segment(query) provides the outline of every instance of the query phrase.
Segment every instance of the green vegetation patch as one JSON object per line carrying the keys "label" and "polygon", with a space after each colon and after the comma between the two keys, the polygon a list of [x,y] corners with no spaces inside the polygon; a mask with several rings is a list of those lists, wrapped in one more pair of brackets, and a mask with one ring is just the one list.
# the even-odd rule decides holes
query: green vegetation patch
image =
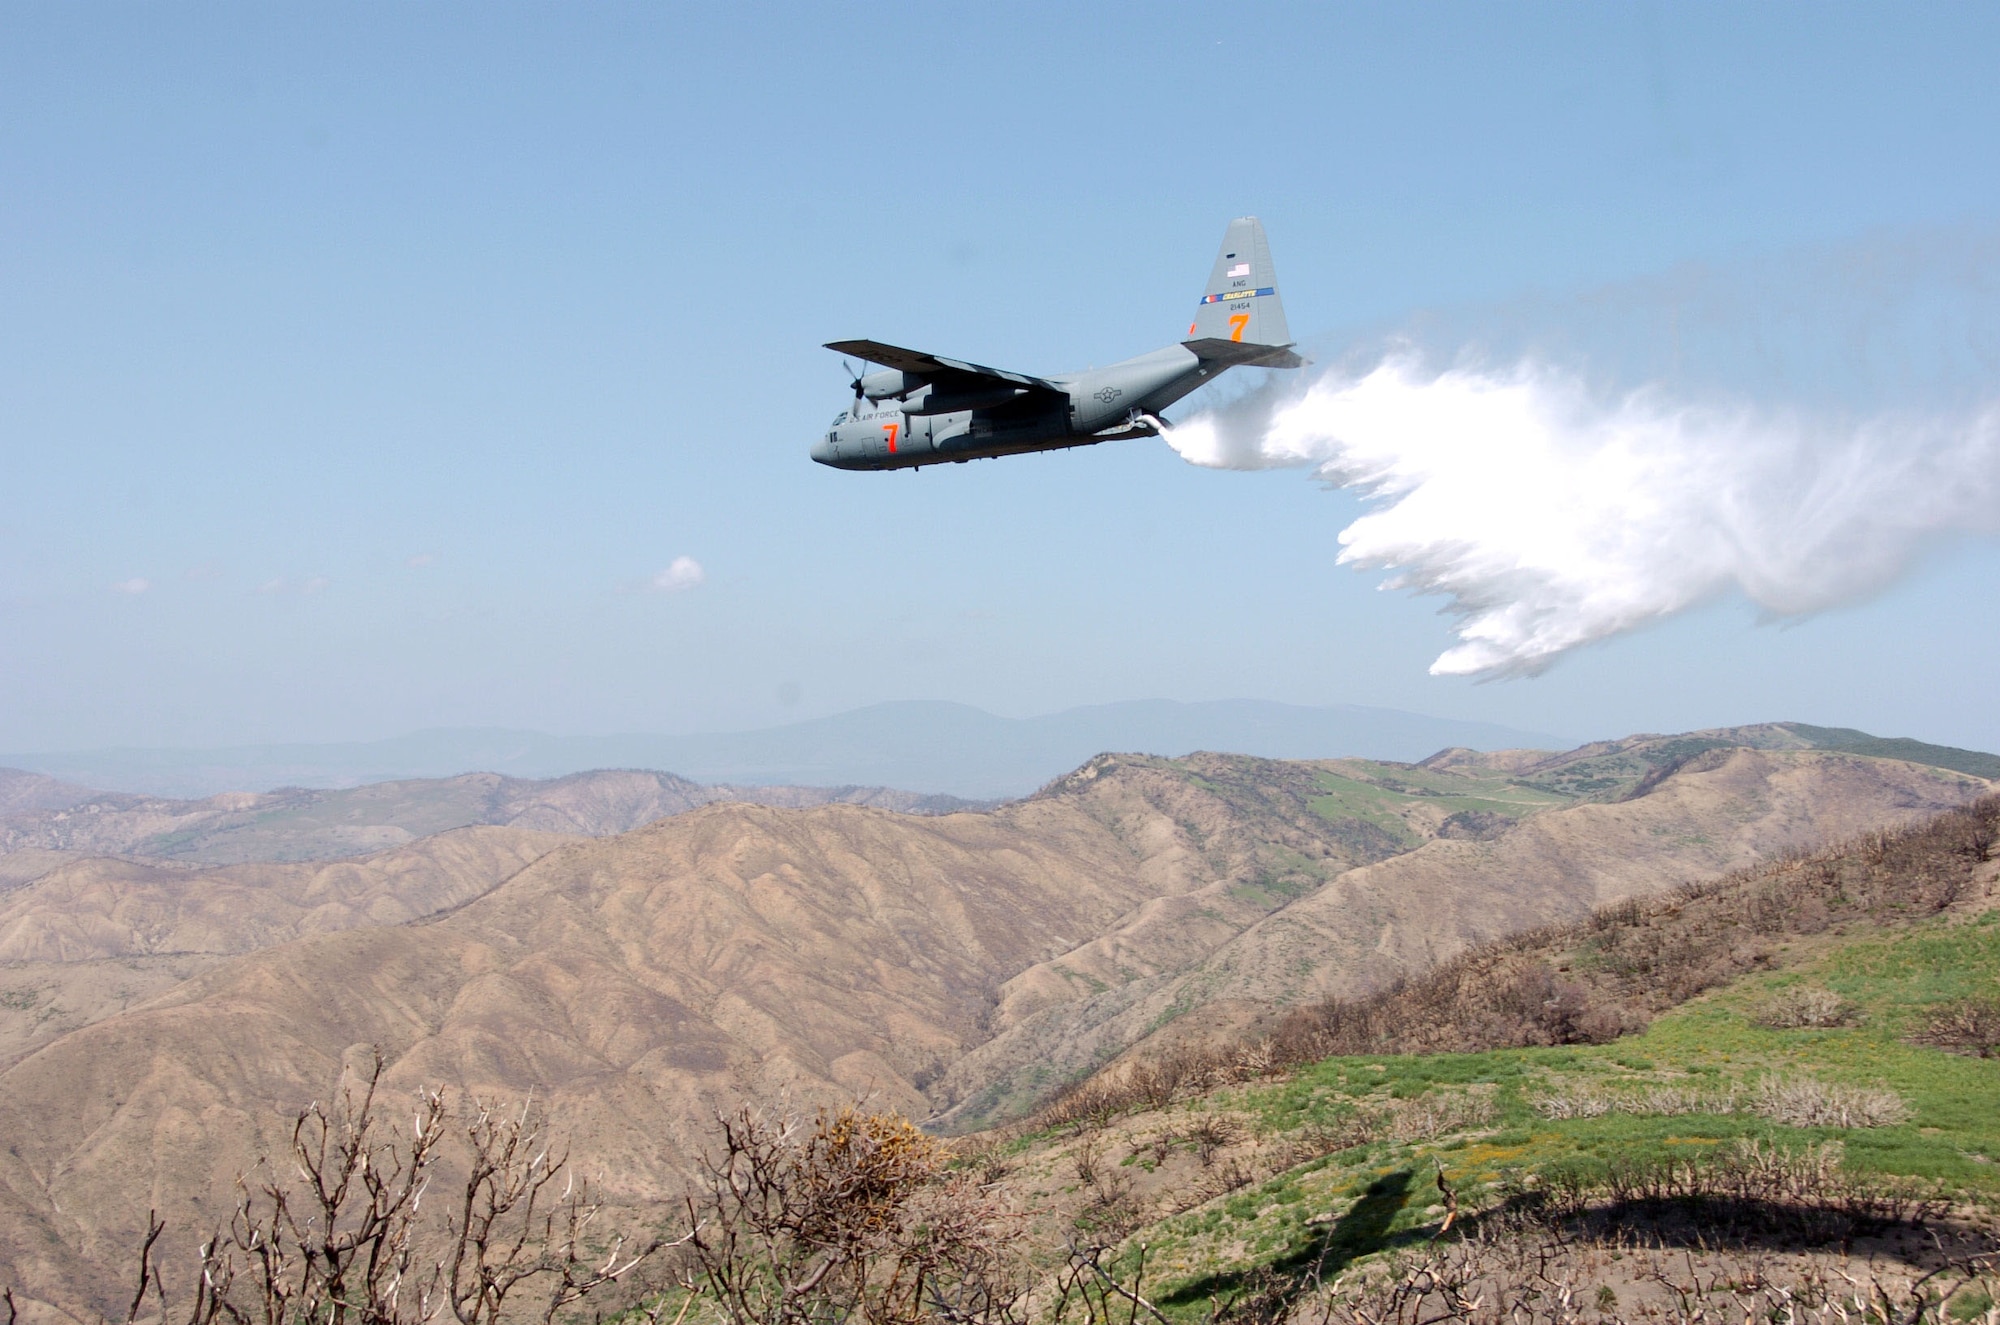
{"label": "green vegetation patch", "polygon": [[1517,820],[1545,809],[1569,803],[1572,797],[1501,775],[1472,775],[1362,760],[1340,760],[1321,766],[1316,779],[1322,794],[1308,801],[1313,812],[1331,821],[1358,820],[1378,826],[1405,844],[1416,844],[1429,835],[1414,831],[1405,815],[1418,808],[1431,816],[1467,813]]}
{"label": "green vegetation patch", "polygon": [[[1329,1059],[1294,1071],[1284,1081],[1246,1085],[1211,1095],[1197,1107],[1245,1115],[1272,1145],[1293,1138],[1363,1139],[1140,1231],[1127,1244],[1128,1257],[1144,1242],[1160,1306],[1176,1321],[1206,1317],[1213,1302],[1249,1285],[1314,1269],[1323,1279],[1353,1260],[1431,1237],[1444,1215],[1435,1175],[1441,1165],[1467,1209],[1539,1185],[1745,1153],[1825,1157],[1848,1173],[1943,1186],[1962,1199],[2000,1201],[2000,1061],[1952,1054],[1905,1040],[1932,1005],[2000,990],[2000,913],[1970,923],[1926,922],[1905,932],[1848,940],[1793,969],[1748,978],[1659,1018],[1643,1033],[1605,1045]],[[1897,1100],[1900,1120],[1865,1127],[1795,1126],[1762,1113],[1766,1089],[1801,1082]],[[1759,1023],[1785,995],[1802,987],[1828,989],[1846,1003],[1846,1025],[1777,1029]],[[1476,1095],[1490,1101],[1482,1124],[1399,1140],[1392,1120],[1424,1117],[1411,1106],[1433,1103],[1432,1116],[1451,1118],[1446,1102]],[[1561,1100],[1616,1102],[1595,1116],[1562,1116]],[[1364,1115],[1377,1119],[1375,1137],[1355,1127]],[[1687,1111],[1647,1113],[1647,1100]]]}
{"label": "green vegetation patch", "polygon": [[1827,728],[1798,723],[1779,724],[1811,743],[1814,748],[1899,760],[1958,772],[1990,780],[2000,779],[2000,755],[1952,747],[1934,745],[1908,738],[1882,738],[1854,729]]}

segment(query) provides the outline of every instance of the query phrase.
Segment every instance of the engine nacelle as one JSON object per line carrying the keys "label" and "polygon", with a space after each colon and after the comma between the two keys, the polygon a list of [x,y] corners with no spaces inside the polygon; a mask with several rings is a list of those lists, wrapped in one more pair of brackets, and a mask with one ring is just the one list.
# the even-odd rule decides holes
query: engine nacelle
{"label": "engine nacelle", "polygon": [[920,380],[897,370],[884,370],[863,375],[859,380],[862,395],[873,402],[902,396],[917,389],[921,384]]}

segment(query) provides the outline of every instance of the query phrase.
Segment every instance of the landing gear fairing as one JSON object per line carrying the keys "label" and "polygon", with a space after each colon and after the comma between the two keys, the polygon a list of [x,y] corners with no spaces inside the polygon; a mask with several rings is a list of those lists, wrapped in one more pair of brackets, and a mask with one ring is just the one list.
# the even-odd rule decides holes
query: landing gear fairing
{"label": "landing gear fairing", "polygon": [[811,450],[811,459],[837,468],[855,470],[901,469],[1160,435],[1168,429],[1158,413],[1235,365],[1294,369],[1305,362],[1292,349],[1263,227],[1254,216],[1231,221],[1186,340],[1108,367],[1044,378],[995,369],[869,340],[833,341],[826,347],[882,366],[883,370],[855,376],[853,405],[838,416]]}

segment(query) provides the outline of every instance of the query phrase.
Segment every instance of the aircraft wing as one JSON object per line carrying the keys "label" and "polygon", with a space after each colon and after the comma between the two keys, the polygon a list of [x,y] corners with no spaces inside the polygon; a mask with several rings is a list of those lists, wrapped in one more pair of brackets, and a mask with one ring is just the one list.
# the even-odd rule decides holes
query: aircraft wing
{"label": "aircraft wing", "polygon": [[852,355],[913,376],[962,385],[971,385],[975,382],[1020,387],[1067,396],[1061,387],[1044,379],[956,360],[864,339],[826,343],[825,348]]}

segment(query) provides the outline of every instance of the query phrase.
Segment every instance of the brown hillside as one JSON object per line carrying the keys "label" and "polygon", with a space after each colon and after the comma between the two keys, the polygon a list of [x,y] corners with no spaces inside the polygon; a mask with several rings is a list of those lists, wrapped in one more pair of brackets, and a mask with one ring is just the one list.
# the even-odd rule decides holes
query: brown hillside
{"label": "brown hillside", "polygon": [[202,870],[114,859],[57,857],[58,867],[0,896],[0,1064],[10,1063],[59,1036],[144,1001],[225,958],[313,934],[365,926],[396,925],[469,902],[568,839],[557,835],[502,828],[471,828],[445,833],[358,861],[323,864],[253,864]]}
{"label": "brown hillside", "polygon": [[[1761,859],[1842,839],[1860,827],[1912,823],[1963,802],[1980,785],[1972,778],[1877,759],[1810,751],[1715,750],[1700,755],[1641,797],[1609,804],[1590,803],[1538,817],[1494,841],[1439,840],[1389,861],[1356,870],[1235,939],[1208,968],[1215,998],[1245,998],[1272,1005],[1372,987],[1485,939],[1586,912],[1620,898],[1653,893],[1748,866]],[[1404,914],[1424,917],[1420,925],[1400,920]],[[1357,927],[1357,915],[1375,919]]]}
{"label": "brown hillside", "polygon": [[154,1003],[70,1034],[0,1075],[0,1178],[12,1208],[0,1213],[1,1254],[36,1295],[75,1301],[92,1290],[92,1267],[117,1259],[144,1220],[134,1187],[220,1209],[232,1174],[278,1143],[281,1114],[323,1090],[353,1046],[381,1044],[399,1087],[434,1081],[519,1097],[534,1088],[567,1121],[591,1171],[627,1197],[671,1190],[705,1109],[746,1095],[831,1100],[870,1090],[883,1105],[923,1112],[912,1080],[977,1039],[999,979],[1102,928],[1141,899],[1130,853],[1088,818],[1053,807],[925,820],[843,807],[797,812],[733,805],[712,807],[614,840],[565,847],[472,904],[431,925],[372,928],[293,943],[215,968]]}
{"label": "brown hillside", "polygon": [[[1403,854],[1349,871],[1162,974],[1082,991],[1019,1022],[996,1026],[996,1036],[954,1064],[931,1094],[944,1111],[940,1125],[965,1130],[1006,1118],[1057,1086],[1169,1027],[1172,1039],[1225,1034],[1280,1007],[1333,995],[1364,992],[1490,938],[1581,915],[1611,900],[1649,894],[1748,865],[1763,857],[1835,841],[1860,828],[1909,823],[1965,802],[1989,785],[1977,778],[1900,762],[1804,750],[1705,749],[1656,780],[1615,743],[1605,743],[1614,767],[1600,772],[1576,760],[1559,770],[1571,780],[1616,781],[1628,799],[1546,810],[1490,840],[1439,837]],[[1045,990],[1054,984],[1038,969],[1015,979]]]}
{"label": "brown hillside", "polygon": [[31,848],[0,855],[0,894],[42,877],[57,868],[78,858],[76,853]]}

